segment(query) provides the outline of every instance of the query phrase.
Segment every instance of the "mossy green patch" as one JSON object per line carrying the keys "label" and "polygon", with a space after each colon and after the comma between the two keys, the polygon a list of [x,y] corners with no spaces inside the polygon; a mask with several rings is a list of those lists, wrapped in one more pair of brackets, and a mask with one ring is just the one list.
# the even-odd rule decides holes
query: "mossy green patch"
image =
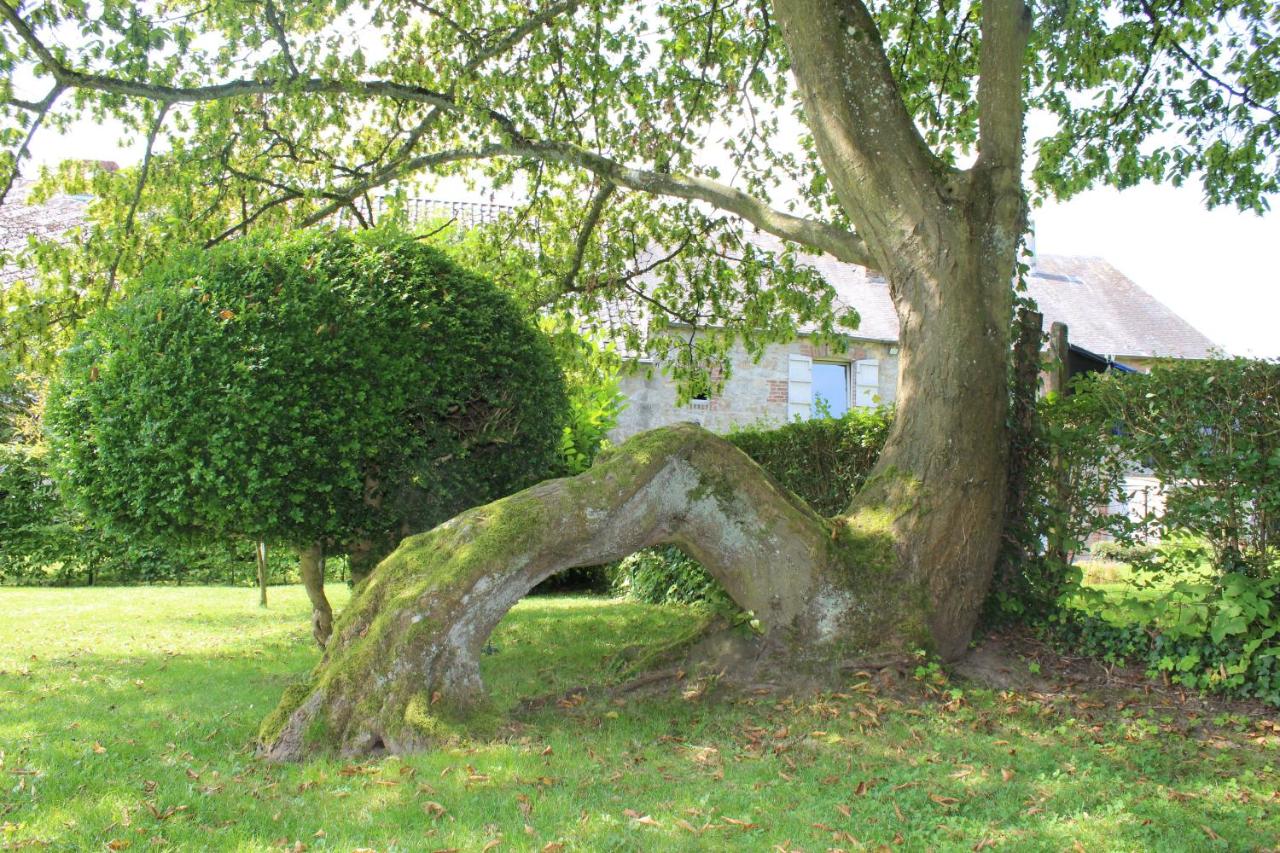
{"label": "mossy green patch", "polygon": [[302,679],[287,686],[275,708],[263,719],[258,732],[258,743],[267,744],[275,741],[292,715],[303,703],[312,692],[313,686],[311,679]]}
{"label": "mossy green patch", "polygon": [[850,514],[835,519],[834,549],[839,560],[850,571],[856,573],[873,573],[886,576],[892,574],[898,563],[893,513],[882,507],[862,507]]}

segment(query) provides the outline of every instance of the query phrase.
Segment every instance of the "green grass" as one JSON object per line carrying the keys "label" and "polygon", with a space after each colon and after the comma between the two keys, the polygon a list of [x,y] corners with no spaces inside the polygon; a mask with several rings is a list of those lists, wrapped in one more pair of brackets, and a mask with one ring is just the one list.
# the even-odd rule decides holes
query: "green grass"
{"label": "green grass", "polygon": [[1142,624],[1164,627],[1178,622],[1179,606],[1201,605],[1212,589],[1217,572],[1208,564],[1155,572],[1138,570],[1126,562],[1093,559],[1078,562],[1077,566],[1082,573],[1082,587],[1068,602],[1069,606],[1100,617],[1116,625]]}
{"label": "green grass", "polygon": [[[904,849],[972,849],[985,840],[1018,850],[1114,850],[1259,849],[1280,839],[1277,750],[1247,719],[1232,718],[1239,731],[1203,727],[1199,738],[1179,733],[1191,720],[1142,705],[1101,708],[1078,697],[1001,694],[924,679],[887,694],[856,675],[827,695],[793,703],[765,696],[711,699],[669,694],[620,702],[597,690],[585,701],[546,702],[537,710],[514,713],[520,700],[609,682],[626,646],[677,638],[694,617],[686,611],[582,598],[527,599],[499,626],[484,673],[509,721],[499,738],[459,742],[433,753],[361,763],[322,759],[298,766],[272,766],[254,758],[251,742],[257,724],[289,682],[315,663],[300,588],[273,588],[271,609],[258,610],[252,589],[135,588],[0,591],[0,846],[87,850],[142,848],[264,850],[301,843],[311,850],[480,850],[493,840],[499,850],[673,850],[854,850],[901,842]],[[347,593],[337,586],[330,593],[340,606]]]}

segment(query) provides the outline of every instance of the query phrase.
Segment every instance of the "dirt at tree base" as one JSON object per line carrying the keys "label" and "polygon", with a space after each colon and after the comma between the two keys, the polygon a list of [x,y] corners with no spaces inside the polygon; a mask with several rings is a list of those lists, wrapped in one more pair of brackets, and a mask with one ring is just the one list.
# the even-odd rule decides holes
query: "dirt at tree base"
{"label": "dirt at tree base", "polygon": [[962,683],[966,682],[990,689],[1023,693],[1051,705],[1068,704],[1088,718],[1112,716],[1122,712],[1165,712],[1170,720],[1164,727],[1187,736],[1213,738],[1222,727],[1213,721],[1224,716],[1248,720],[1273,736],[1280,736],[1280,709],[1259,701],[1212,695],[1149,677],[1142,667],[1111,665],[1090,657],[1065,655],[1024,629],[991,632],[978,638],[968,654],[947,668]]}

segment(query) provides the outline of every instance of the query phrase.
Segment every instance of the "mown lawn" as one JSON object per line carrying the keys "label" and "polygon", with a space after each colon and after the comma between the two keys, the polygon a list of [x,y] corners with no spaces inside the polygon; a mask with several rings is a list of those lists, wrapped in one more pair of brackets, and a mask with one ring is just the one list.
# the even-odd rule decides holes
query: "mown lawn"
{"label": "mown lawn", "polygon": [[[766,696],[728,698],[677,689],[643,699],[617,700],[599,687],[617,677],[611,660],[629,645],[677,637],[694,619],[688,612],[585,598],[527,599],[501,624],[485,662],[486,677],[510,722],[497,737],[460,742],[432,753],[363,763],[322,759],[298,766],[271,766],[255,758],[251,742],[258,723],[286,685],[315,662],[300,588],[273,588],[271,609],[258,610],[252,590],[216,588],[0,590],[0,847],[65,849],[400,850],[857,850],[889,845],[906,849],[1130,850],[1265,849],[1280,843],[1280,748],[1257,719],[1185,720],[1164,709],[1071,694],[998,694],[925,676],[890,688],[856,675],[829,694],[793,703]],[[547,695],[569,697],[531,707],[519,701]]]}

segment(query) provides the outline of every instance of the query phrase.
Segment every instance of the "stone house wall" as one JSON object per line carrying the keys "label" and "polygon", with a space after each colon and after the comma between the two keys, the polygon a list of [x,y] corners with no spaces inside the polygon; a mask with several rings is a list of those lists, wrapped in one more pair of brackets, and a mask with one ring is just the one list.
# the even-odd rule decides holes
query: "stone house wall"
{"label": "stone house wall", "polygon": [[814,361],[848,364],[852,383],[858,361],[875,360],[878,381],[873,396],[877,404],[892,404],[896,397],[898,366],[897,344],[888,342],[853,340],[845,353],[837,353],[802,338],[792,343],[769,345],[759,361],[755,363],[740,345],[735,345],[730,358],[732,369],[721,391],[706,400],[695,400],[683,406],[676,406],[676,388],[673,380],[661,372],[660,365],[642,361],[621,377],[621,389],[630,402],[609,438],[616,443],[644,430],[675,423],[693,421],[715,432],[728,432],[731,427],[755,424],[779,425],[787,421],[790,409],[792,355],[805,356]]}

